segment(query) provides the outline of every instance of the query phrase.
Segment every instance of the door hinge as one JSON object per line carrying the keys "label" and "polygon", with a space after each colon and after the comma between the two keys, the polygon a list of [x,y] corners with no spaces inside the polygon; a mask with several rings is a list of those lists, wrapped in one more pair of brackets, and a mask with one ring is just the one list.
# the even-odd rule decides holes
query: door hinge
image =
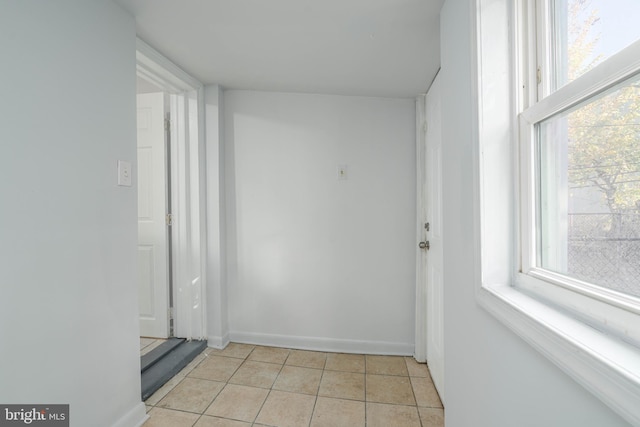
{"label": "door hinge", "polygon": [[541,67],[538,67],[536,72],[536,76],[537,84],[541,84],[542,82],[542,74]]}
{"label": "door hinge", "polygon": [[168,310],[168,316],[169,320],[173,320],[174,318],[174,311],[173,307],[169,307]]}
{"label": "door hinge", "polygon": [[430,223],[428,222],[426,223],[425,223],[424,227],[426,231],[429,231],[430,229]]}
{"label": "door hinge", "polygon": [[166,214],[166,225],[168,226],[172,226],[173,224],[173,215],[171,213],[167,213],[169,214]]}
{"label": "door hinge", "polygon": [[164,121],[164,128],[166,131],[170,131],[170,120],[169,118],[165,118]]}

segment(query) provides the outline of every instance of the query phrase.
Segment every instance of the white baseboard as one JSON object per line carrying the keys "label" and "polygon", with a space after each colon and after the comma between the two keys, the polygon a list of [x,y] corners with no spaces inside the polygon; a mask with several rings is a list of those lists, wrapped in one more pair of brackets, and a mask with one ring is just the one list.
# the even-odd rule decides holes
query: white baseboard
{"label": "white baseboard", "polygon": [[307,350],[347,353],[366,354],[396,355],[401,356],[412,356],[414,352],[414,343],[397,343],[378,341],[353,340],[311,337],[305,337],[282,335],[239,332],[229,332],[229,340],[232,342]]}
{"label": "white baseboard", "polygon": [[129,427],[133,426],[138,427],[142,426],[149,418],[146,412],[146,408],[145,403],[141,402],[138,404],[128,412],[121,417],[117,422],[113,424],[113,427]]}
{"label": "white baseboard", "polygon": [[224,336],[208,336],[207,339],[207,346],[212,348],[219,349],[223,349],[228,345],[230,341],[229,334],[225,334]]}

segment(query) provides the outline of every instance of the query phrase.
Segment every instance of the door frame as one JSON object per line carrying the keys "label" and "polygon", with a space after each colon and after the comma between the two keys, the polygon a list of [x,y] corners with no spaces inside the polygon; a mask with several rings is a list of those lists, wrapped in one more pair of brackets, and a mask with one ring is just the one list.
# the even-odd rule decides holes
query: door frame
{"label": "door frame", "polygon": [[[442,249],[442,228],[441,201],[432,195],[441,194],[441,188],[436,192],[428,193],[436,185],[440,186],[442,175],[441,167],[435,168],[430,163],[431,155],[429,134],[440,122],[427,123],[434,118],[428,116],[430,109],[430,99],[437,95],[440,100],[441,94],[433,95],[434,84],[437,80],[438,72],[426,94],[418,96],[416,100],[416,159],[417,163],[416,184],[417,199],[416,208],[417,215],[416,228],[416,235],[419,239],[433,240],[431,252]],[[433,279],[431,270],[436,266],[433,256],[429,257],[416,245],[416,296],[415,357],[417,361],[429,364],[431,375],[443,404],[445,400],[444,391],[444,343],[439,341],[433,331],[437,328],[443,338],[444,331],[442,322],[434,321],[434,316],[443,315],[444,302],[433,297],[436,290],[438,281]],[[423,221],[431,221],[431,239],[427,236],[428,227]],[[435,215],[435,210],[441,211],[439,215]],[[438,343],[442,346],[438,351]]]}
{"label": "door frame", "polygon": [[172,257],[173,309],[171,314],[174,322],[174,335],[182,338],[193,339],[206,339],[206,241],[205,237],[206,223],[206,183],[204,123],[204,89],[202,84],[143,41],[137,37],[136,44],[136,74],[169,94],[170,128],[170,142],[169,149],[171,161],[170,172],[172,226],[169,231]]}

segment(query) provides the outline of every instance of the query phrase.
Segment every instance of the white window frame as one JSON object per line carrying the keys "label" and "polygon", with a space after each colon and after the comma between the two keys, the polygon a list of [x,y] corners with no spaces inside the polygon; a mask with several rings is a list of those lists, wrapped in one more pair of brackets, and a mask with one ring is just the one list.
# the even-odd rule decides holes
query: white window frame
{"label": "white window frame", "polygon": [[[640,73],[640,41],[608,59],[580,78],[559,89],[523,111],[520,117],[520,159],[522,172],[521,187],[521,227],[522,231],[521,256],[521,272],[516,279],[516,285],[557,303],[567,309],[580,314],[596,328],[604,328],[637,346],[640,342],[640,299],[546,270],[536,266],[536,245],[535,190],[534,186],[535,172],[531,166],[535,164],[534,152],[536,124],[598,94],[603,92],[630,77]],[[583,310],[585,306],[589,307],[588,311]],[[564,292],[557,287],[571,292]],[[611,69],[617,70],[611,73]]]}
{"label": "white window frame", "polygon": [[531,203],[533,193],[532,142],[534,124],[577,103],[588,95],[604,90],[640,70],[640,62],[631,58],[640,58],[639,42],[590,71],[587,79],[577,80],[534,104],[539,92],[534,73],[526,72],[536,68],[538,53],[536,43],[524,35],[531,33],[540,19],[533,0],[476,0],[472,21],[477,49],[474,60],[476,80],[478,141],[474,146],[477,160],[475,206],[476,230],[475,241],[479,259],[476,292],[478,302],[522,338],[633,425],[640,426],[640,339],[640,318],[636,300],[559,275],[533,268],[532,256],[535,252],[535,236],[531,231],[536,218]]}

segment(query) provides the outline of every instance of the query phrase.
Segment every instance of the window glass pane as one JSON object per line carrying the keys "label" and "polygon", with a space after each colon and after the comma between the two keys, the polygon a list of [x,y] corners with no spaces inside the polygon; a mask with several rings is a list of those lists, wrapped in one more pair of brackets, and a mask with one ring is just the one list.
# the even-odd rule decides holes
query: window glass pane
{"label": "window glass pane", "polygon": [[640,26],[637,21],[640,16],[640,0],[552,0],[552,58],[553,66],[552,91],[575,79],[599,63],[628,46],[640,38]]}
{"label": "window glass pane", "polygon": [[537,125],[538,137],[538,266],[585,281],[632,295],[640,297],[640,76],[636,76],[602,95],[573,109],[541,122]]}

